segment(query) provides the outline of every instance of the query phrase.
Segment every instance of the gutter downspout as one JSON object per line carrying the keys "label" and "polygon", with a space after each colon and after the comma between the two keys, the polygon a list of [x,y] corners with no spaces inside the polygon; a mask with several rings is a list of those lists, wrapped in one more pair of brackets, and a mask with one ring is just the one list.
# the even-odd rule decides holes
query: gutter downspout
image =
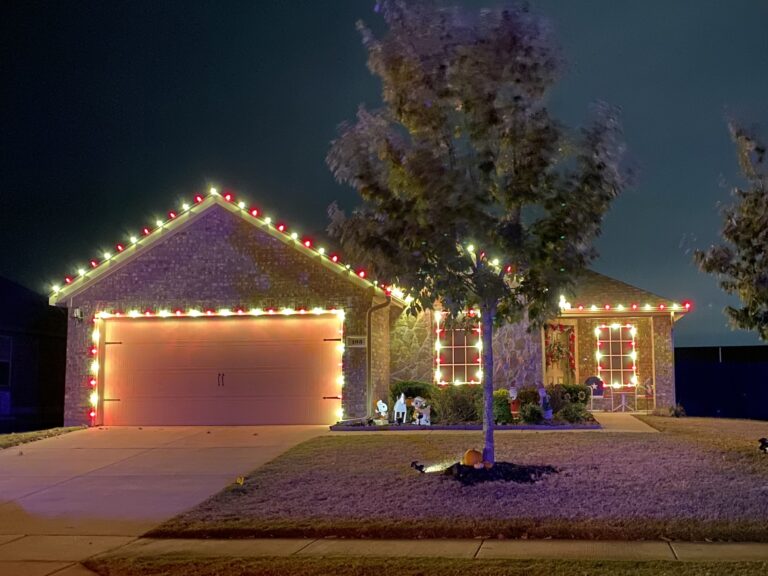
{"label": "gutter downspout", "polygon": [[366,383],[366,418],[370,418],[373,416],[372,403],[372,393],[373,383],[371,367],[372,367],[372,313],[390,305],[392,299],[388,295],[383,303],[369,307],[366,316],[367,339],[366,344],[366,370],[367,374]]}

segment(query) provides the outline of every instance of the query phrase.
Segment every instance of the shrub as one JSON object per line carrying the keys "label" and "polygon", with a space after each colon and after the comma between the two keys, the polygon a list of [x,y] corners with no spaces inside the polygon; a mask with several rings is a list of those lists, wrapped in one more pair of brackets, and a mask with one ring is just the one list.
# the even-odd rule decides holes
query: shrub
{"label": "shrub", "polygon": [[657,407],[652,411],[652,415],[656,416],[671,417],[685,417],[686,413],[684,407],[679,403],[673,406],[663,407]]}
{"label": "shrub", "polygon": [[553,411],[557,413],[569,403],[578,403],[586,406],[590,397],[591,390],[588,385],[576,384],[558,384],[546,387],[549,395]]}
{"label": "shrub", "polygon": [[591,421],[594,419],[583,404],[579,402],[568,402],[556,413],[557,419],[572,423],[581,423]]}
{"label": "shrub", "polygon": [[438,390],[438,386],[431,383],[416,381],[400,381],[390,385],[390,396],[391,406],[395,403],[401,394],[404,393],[406,398],[414,398],[417,396],[427,399],[431,399]]}
{"label": "shrub", "polygon": [[684,417],[686,416],[686,412],[682,404],[679,403],[674,406],[670,407],[670,415],[678,418],[680,417]]}
{"label": "shrub", "polygon": [[509,403],[509,395],[507,390],[503,389],[493,391],[493,416],[496,424],[509,424],[513,421]]}
{"label": "shrub", "polygon": [[570,402],[577,402],[586,406],[591,395],[591,388],[584,384],[558,384],[557,387],[561,388],[566,399]]}
{"label": "shrub", "polygon": [[477,422],[482,420],[483,390],[481,385],[448,385],[441,387],[437,387],[431,398],[431,403],[433,407],[433,422],[438,422],[443,424]]}
{"label": "shrub", "polygon": [[539,395],[537,387],[523,387],[518,390],[518,399],[520,402],[521,407],[527,404],[534,404],[539,405]]}
{"label": "shrub", "polygon": [[520,415],[523,421],[528,424],[538,424],[542,422],[543,418],[543,412],[538,403],[529,403],[531,402],[521,405]]}

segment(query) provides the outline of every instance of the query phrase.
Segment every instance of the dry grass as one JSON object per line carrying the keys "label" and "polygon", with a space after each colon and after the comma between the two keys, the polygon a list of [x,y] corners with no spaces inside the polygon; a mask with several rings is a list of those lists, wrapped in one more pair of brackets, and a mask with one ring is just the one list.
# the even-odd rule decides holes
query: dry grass
{"label": "dry grass", "polygon": [[441,474],[418,474],[408,466],[412,460],[433,464],[455,462],[466,448],[479,445],[479,433],[447,434],[358,435],[322,437],[303,443],[250,475],[243,486],[233,486],[150,533],[157,537],[386,537],[390,538],[463,537],[534,537],[612,539],[651,539],[768,541],[768,458],[758,452],[755,441],[752,454],[747,448],[768,423],[687,419],[647,418],[650,423],[664,431],[660,434],[586,433],[510,433],[497,435],[497,459],[521,464],[554,466],[560,471],[532,484],[493,482],[466,487]]}
{"label": "dry grass", "polygon": [[761,576],[768,572],[768,563],[754,562],[733,562],[711,563],[685,562],[558,561],[528,560],[481,560],[430,558],[417,559],[409,558],[298,558],[294,557],[254,558],[198,558],[166,556],[137,558],[110,556],[86,561],[86,566],[103,576],[310,576],[368,576],[372,574],[395,574],[402,576],[521,576]]}
{"label": "dry grass", "polygon": [[4,434],[0,434],[0,449],[3,449],[34,441],[57,436],[84,428],[83,427],[62,427],[36,431]]}

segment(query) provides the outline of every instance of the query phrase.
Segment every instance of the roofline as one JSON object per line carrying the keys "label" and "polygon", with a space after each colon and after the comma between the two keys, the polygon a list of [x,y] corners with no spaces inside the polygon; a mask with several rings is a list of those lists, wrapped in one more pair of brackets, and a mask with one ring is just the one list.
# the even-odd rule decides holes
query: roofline
{"label": "roofline", "polygon": [[362,288],[371,288],[379,295],[389,297],[399,306],[406,306],[405,302],[392,287],[384,287],[377,282],[366,278],[367,274],[365,270],[354,270],[351,265],[341,262],[336,254],[326,254],[323,248],[314,246],[310,240],[301,240],[296,232],[289,233],[285,224],[274,224],[272,219],[263,215],[259,209],[251,208],[243,201],[235,202],[233,194],[229,193],[222,195],[213,187],[207,195],[196,195],[193,204],[184,204],[180,211],[169,211],[167,220],[157,222],[154,228],[144,227],[142,236],[132,237],[133,242],[117,245],[118,252],[114,254],[106,254],[103,261],[95,259],[91,260],[91,268],[78,271],[77,275],[67,276],[63,287],[55,287],[49,298],[49,304],[59,306],[117,270],[143,253],[149,248],[161,242],[170,234],[180,231],[194,222],[213,205],[218,205],[239,216],[250,224],[321,264],[326,268],[342,276]]}

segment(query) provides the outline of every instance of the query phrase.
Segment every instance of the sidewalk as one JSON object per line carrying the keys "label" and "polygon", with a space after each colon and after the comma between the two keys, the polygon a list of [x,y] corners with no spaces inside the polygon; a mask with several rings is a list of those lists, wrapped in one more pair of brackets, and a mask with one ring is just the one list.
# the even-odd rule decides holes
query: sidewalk
{"label": "sidewalk", "polygon": [[[741,561],[768,562],[768,543],[705,543],[649,541],[510,540],[482,539],[431,540],[278,539],[207,540],[185,539],[158,539],[140,538],[127,542],[105,542],[104,537],[62,536],[27,536],[8,540],[0,545],[0,575],[25,575],[88,576],[94,574],[78,563],[87,558],[100,555],[114,555],[134,557],[151,557],[166,554],[182,555],[189,557],[223,557],[242,558],[276,556],[315,557],[432,557],[478,559],[508,559],[654,561],[678,562],[683,561],[718,562]],[[56,542],[41,543],[40,538],[56,539]]]}

